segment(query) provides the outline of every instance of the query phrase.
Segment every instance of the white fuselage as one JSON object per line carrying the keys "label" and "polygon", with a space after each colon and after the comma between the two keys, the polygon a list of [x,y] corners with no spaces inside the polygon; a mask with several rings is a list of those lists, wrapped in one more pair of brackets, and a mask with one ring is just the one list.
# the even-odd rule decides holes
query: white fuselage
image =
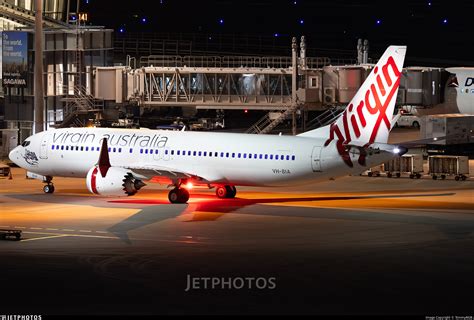
{"label": "white fuselage", "polygon": [[384,153],[367,156],[365,166],[358,163],[359,155],[357,149],[349,153],[354,166],[350,167],[344,162],[337,150],[335,140],[325,147],[326,139],[291,136],[261,135],[136,129],[84,128],[69,128],[51,130],[34,135],[27,139],[28,145],[15,148],[10,155],[10,159],[20,166],[31,172],[44,176],[85,177],[90,169],[97,164],[103,138],[107,138],[111,165],[115,167],[151,169],[155,168],[188,173],[204,178],[204,183],[258,186],[282,186],[332,178],[353,173],[360,173],[369,167],[389,160],[393,155]]}

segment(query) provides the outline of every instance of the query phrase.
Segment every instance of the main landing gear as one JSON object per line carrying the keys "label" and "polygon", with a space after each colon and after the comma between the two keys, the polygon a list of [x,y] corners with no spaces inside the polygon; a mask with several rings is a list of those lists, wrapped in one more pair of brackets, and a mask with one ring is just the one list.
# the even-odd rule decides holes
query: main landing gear
{"label": "main landing gear", "polygon": [[186,189],[178,187],[176,187],[170,191],[168,195],[168,198],[171,203],[186,203],[189,199],[189,193]]}
{"label": "main landing gear", "polygon": [[[189,199],[190,195],[187,189],[181,187],[181,185],[186,185],[186,181],[182,181],[175,184],[173,189],[169,191],[168,198],[170,203],[177,204],[182,203],[180,204],[186,203]],[[227,185],[221,185],[216,188],[216,194],[218,198],[224,199],[235,198],[237,191],[235,186]]]}
{"label": "main landing gear", "polygon": [[43,187],[43,192],[47,194],[51,194],[54,193],[55,189],[54,185],[52,182],[52,177],[48,176],[43,178],[43,182],[46,183]]}
{"label": "main landing gear", "polygon": [[224,186],[218,186],[216,189],[216,193],[217,197],[222,199],[225,198],[235,198],[237,191],[235,186],[226,185]]}

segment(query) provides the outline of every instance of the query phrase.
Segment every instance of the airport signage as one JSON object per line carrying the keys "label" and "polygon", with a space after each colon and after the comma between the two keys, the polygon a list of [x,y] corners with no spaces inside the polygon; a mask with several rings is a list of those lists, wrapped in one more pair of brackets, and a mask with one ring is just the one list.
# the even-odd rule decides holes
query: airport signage
{"label": "airport signage", "polygon": [[3,86],[14,87],[27,87],[28,55],[28,36],[27,32],[15,31],[4,31],[2,35],[2,82]]}

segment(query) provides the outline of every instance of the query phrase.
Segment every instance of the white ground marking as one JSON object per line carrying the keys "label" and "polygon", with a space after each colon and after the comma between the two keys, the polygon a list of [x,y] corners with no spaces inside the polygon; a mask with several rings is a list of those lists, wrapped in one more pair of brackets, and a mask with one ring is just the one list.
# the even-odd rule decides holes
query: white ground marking
{"label": "white ground marking", "polygon": [[64,237],[68,237],[70,235],[53,235],[51,236],[47,236],[35,238],[21,240],[21,242],[34,241],[38,240],[42,240],[56,238]]}

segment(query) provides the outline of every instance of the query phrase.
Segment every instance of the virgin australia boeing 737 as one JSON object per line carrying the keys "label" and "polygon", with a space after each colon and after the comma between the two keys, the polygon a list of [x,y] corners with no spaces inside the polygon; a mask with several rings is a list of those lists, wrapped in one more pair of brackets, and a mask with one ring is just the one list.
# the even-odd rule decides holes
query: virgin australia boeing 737
{"label": "virgin australia boeing 737", "polygon": [[94,194],[112,196],[133,195],[146,184],[142,182],[159,176],[168,178],[174,187],[168,194],[171,203],[185,203],[190,198],[185,186],[189,183],[206,185],[216,187],[216,195],[220,198],[233,198],[236,194],[236,186],[283,186],[333,178],[363,171],[370,167],[381,163],[406,152],[405,148],[387,144],[388,136],[394,122],[394,107],[406,50],[406,46],[390,46],[340,117],[330,125],[295,136],[256,135],[242,134],[151,130],[145,129],[75,128],[50,130],[33,135],[12,151],[9,156],[11,160],[28,171],[31,175],[45,182],[44,193],[54,193],[53,176],[86,178],[87,189]]}

